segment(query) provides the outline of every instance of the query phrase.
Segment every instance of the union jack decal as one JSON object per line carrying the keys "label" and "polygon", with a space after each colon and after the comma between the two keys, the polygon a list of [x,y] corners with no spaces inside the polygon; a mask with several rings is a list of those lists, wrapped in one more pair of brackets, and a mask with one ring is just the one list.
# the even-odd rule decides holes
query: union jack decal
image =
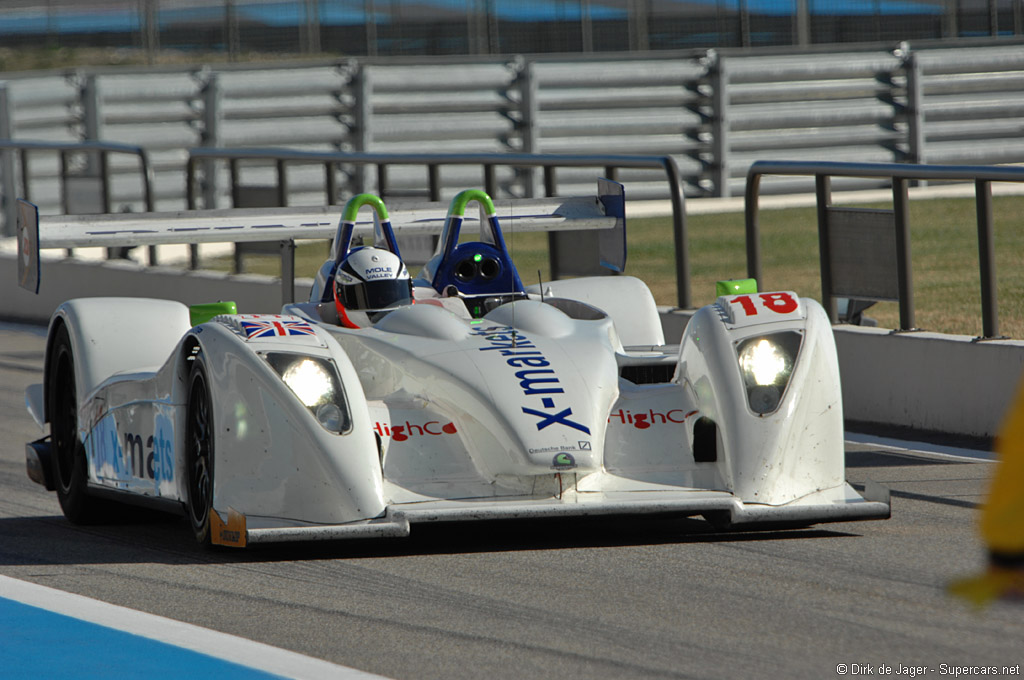
{"label": "union jack decal", "polygon": [[272,317],[264,317],[257,320],[245,320],[240,323],[248,339],[302,335],[315,335],[315,331],[309,323],[300,320],[276,319]]}

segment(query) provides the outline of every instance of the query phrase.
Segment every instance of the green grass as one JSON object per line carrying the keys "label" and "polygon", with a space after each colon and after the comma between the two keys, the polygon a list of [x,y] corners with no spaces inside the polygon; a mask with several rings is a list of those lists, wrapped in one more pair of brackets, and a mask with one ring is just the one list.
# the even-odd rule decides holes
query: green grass
{"label": "green grass", "polygon": [[[978,336],[982,334],[980,283],[974,199],[911,200],[910,207],[912,269],[917,327],[924,330]],[[820,274],[815,209],[761,210],[762,290],[787,289],[820,300]],[[688,220],[692,299],[695,307],[713,302],[715,281],[747,276],[743,214],[689,215]],[[996,252],[997,287],[1000,334],[1024,339],[1024,230],[1017,217],[1024,214],[1024,197],[995,197],[993,203]],[[674,305],[677,297],[671,224],[668,218],[631,219],[628,226],[629,254],[627,273],[646,280],[659,304]],[[545,280],[549,279],[546,234],[505,234],[523,282],[536,282],[538,269]],[[326,246],[312,243],[298,248],[296,271],[312,274],[325,259]],[[884,328],[899,327],[899,310],[896,302],[882,302],[866,312]],[[247,271],[278,275],[279,263],[275,257],[248,256]],[[228,258],[210,265],[228,271],[232,262]]]}

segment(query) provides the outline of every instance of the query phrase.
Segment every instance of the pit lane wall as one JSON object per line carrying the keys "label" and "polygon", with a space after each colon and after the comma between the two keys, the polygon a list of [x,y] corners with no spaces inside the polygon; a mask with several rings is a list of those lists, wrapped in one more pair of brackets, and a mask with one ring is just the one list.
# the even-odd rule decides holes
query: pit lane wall
{"label": "pit lane wall", "polygon": [[[1012,340],[975,341],[970,337],[921,332],[895,334],[888,330],[841,325],[835,327],[847,422],[855,425],[890,427],[984,439],[995,436],[1024,371],[1024,342]],[[39,296],[17,287],[17,263],[13,254],[0,254],[0,281],[5,282],[0,297],[0,319],[45,325],[54,309],[68,297],[132,296],[174,299],[187,304],[233,299],[242,313],[271,311],[282,307],[281,281],[265,276],[194,272],[172,267],[146,267],[130,261],[85,262],[73,259],[46,259],[43,264],[44,273]],[[661,308],[667,342],[677,342],[691,312]],[[295,299],[307,299],[312,279],[296,279]]]}

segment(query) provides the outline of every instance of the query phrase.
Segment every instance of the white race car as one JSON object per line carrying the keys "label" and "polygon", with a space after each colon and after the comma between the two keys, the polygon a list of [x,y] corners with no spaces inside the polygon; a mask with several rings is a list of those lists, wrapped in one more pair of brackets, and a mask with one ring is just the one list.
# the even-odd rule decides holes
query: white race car
{"label": "white race car", "polygon": [[[29,476],[57,493],[64,513],[72,522],[98,522],[128,502],[186,514],[199,542],[242,547],[263,542],[407,535],[416,522],[661,513],[704,517],[718,526],[766,527],[889,517],[890,507],[885,489],[869,484],[863,498],[844,480],[843,403],[831,323],[818,303],[789,292],[758,292],[747,287],[695,312],[678,345],[666,345],[654,299],[643,281],[629,276],[588,277],[523,286],[507,251],[492,202],[483,191],[467,191],[453,199],[434,255],[417,280],[402,278],[396,231],[381,200],[364,193],[350,201],[337,228],[331,257],[319,271],[309,301],[287,305],[277,314],[236,314],[230,302],[192,307],[174,301],[125,297],[72,299],[57,308],[49,327],[44,382],[26,393],[30,411],[51,434],[26,446]],[[357,213],[366,205],[374,216],[373,256],[378,266],[350,272]],[[360,286],[378,279],[405,295],[396,307],[338,293],[343,285]],[[467,204],[480,205],[479,238],[461,238]],[[607,200],[619,229],[610,239],[624,239],[624,209]],[[119,242],[131,242],[143,230],[126,229]]]}

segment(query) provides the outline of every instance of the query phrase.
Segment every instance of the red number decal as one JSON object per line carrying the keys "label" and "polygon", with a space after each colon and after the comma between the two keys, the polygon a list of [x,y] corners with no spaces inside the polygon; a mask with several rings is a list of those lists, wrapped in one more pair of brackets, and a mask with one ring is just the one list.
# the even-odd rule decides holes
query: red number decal
{"label": "red number decal", "polygon": [[[780,314],[787,314],[796,310],[798,306],[798,302],[790,293],[780,292],[776,293],[767,293],[759,294],[762,305],[769,311]],[[740,295],[729,302],[739,304],[742,308],[745,315],[750,316],[757,315],[758,311],[756,304],[749,295]]]}
{"label": "red number decal", "polygon": [[747,294],[733,299],[732,298],[731,303],[738,303],[742,306],[744,313],[748,316],[752,316],[757,314],[757,309],[754,303]]}
{"label": "red number decal", "polygon": [[782,292],[778,293],[767,293],[759,295],[765,306],[772,311],[781,314],[787,314],[797,309],[799,303],[789,293]]}

